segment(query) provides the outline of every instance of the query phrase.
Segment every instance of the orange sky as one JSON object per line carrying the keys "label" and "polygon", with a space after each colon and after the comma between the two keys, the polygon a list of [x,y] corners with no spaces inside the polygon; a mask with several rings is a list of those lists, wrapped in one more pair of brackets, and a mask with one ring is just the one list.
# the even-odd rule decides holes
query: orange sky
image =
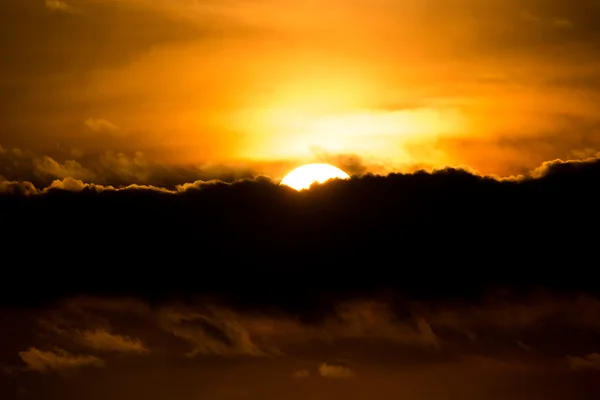
{"label": "orange sky", "polygon": [[596,23],[600,9],[594,1],[496,0],[435,0],[427,2],[380,0],[329,1],[257,0],[210,1],[174,0],[91,0],[51,1],[9,0],[0,19],[2,41],[9,61],[0,67],[0,145],[5,149],[31,150],[38,158],[46,155],[64,167],[70,161],[94,171],[92,161],[122,153],[122,165],[145,163],[165,165],[249,164],[256,173],[279,175],[293,164],[315,160],[319,154],[358,156],[371,171],[405,170],[418,166],[466,165],[484,173],[507,175],[530,171],[548,158],[579,158],[595,154],[600,146],[600,83],[598,79],[600,31]]}

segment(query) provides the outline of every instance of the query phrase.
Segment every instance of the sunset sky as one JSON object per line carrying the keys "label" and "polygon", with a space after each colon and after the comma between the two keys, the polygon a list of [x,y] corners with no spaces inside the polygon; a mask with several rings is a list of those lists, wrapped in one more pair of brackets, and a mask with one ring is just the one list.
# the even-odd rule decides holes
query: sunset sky
{"label": "sunset sky", "polygon": [[600,0],[1,0],[0,9],[0,400],[600,400],[600,289],[597,276],[600,206]]}
{"label": "sunset sky", "polygon": [[4,166],[0,173],[10,180],[44,175],[50,180],[70,175],[85,181],[106,181],[111,173],[142,184],[159,168],[200,169],[210,176],[218,168],[282,177],[291,167],[312,160],[334,160],[341,155],[356,157],[371,172],[407,171],[419,167],[465,165],[482,173],[504,176],[525,173],[547,160],[584,158],[596,155],[600,141],[599,25],[600,4],[593,0],[432,0],[426,1],[360,0],[323,2],[284,0],[47,0],[5,0],[0,18],[0,39],[4,53],[0,74],[0,142],[6,159],[21,166],[21,173]]}

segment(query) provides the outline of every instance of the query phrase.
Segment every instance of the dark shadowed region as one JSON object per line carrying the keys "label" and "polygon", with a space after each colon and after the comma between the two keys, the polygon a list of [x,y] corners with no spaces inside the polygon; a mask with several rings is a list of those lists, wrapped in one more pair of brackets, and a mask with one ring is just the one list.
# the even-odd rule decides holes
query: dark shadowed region
{"label": "dark shadowed region", "polygon": [[[476,293],[484,287],[546,285],[576,289],[594,289],[589,263],[595,252],[594,227],[597,221],[599,163],[594,160],[586,162],[557,162],[545,164],[536,177],[505,180],[477,176],[463,170],[447,169],[431,173],[397,174],[357,177],[347,181],[333,181],[299,193],[263,178],[232,183],[195,183],[173,192],[151,187],[131,187],[117,190],[66,182],[42,193],[30,195],[23,183],[5,184],[2,200],[5,225],[11,229],[4,244],[35,270],[36,282],[28,283],[31,293],[22,291],[20,285],[10,285],[2,294],[7,298],[84,293],[136,294],[161,297],[176,293],[231,293],[251,295],[250,303],[271,296],[313,296],[321,290],[338,289],[345,291],[401,289],[420,296]],[[9,281],[18,282],[31,276],[30,268],[13,268],[8,274]]]}

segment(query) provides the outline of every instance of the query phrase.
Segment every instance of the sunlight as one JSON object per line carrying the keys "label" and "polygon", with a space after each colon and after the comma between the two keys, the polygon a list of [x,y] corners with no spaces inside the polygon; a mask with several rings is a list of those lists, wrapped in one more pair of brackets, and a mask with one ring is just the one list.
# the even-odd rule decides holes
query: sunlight
{"label": "sunlight", "polygon": [[406,156],[403,146],[410,142],[430,140],[441,135],[462,131],[464,124],[462,114],[455,110],[422,109],[387,111],[367,110],[343,113],[312,113],[286,108],[260,110],[246,114],[245,125],[258,133],[253,135],[242,157],[266,159],[305,158],[313,155],[312,149],[316,147],[333,154],[360,154],[365,157],[390,158],[402,159]]}
{"label": "sunlight", "polygon": [[340,169],[330,164],[318,163],[301,166],[288,173],[281,182],[281,185],[288,186],[296,190],[308,189],[314,183],[323,183],[332,179],[350,179],[349,175]]}

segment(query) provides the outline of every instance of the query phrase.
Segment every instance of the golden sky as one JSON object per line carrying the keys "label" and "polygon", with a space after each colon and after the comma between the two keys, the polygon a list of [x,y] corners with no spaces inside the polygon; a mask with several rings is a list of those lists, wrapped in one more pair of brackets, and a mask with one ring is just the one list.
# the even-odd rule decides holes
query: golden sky
{"label": "golden sky", "polygon": [[[28,152],[35,171],[61,178],[74,174],[85,180],[100,179],[106,169],[126,175],[130,181],[143,181],[148,174],[139,168],[199,168],[218,164],[279,177],[293,164],[325,158],[354,157],[369,171],[405,170],[420,166],[466,165],[485,174],[511,175],[529,171],[544,161],[557,158],[574,159],[595,155],[600,147],[599,81],[600,4],[593,0],[425,0],[337,0],[220,0],[5,0],[0,15],[0,38],[5,60],[0,67],[0,147],[3,153]],[[7,178],[27,178],[16,173],[15,161],[0,173]]]}
{"label": "golden sky", "polygon": [[[576,280],[593,286],[584,268],[597,252],[595,238],[587,233],[598,221],[596,188],[600,143],[600,0],[1,0],[0,5],[0,206],[6,237],[1,241],[7,271],[0,299],[29,298],[24,306],[0,306],[0,395],[1,399],[122,400],[409,399],[414,400],[599,399],[600,299],[582,292],[487,291],[477,303],[467,299],[479,280],[559,281],[566,288]],[[315,161],[332,163],[352,175],[456,166],[502,177],[530,173],[538,180],[491,181],[459,171],[349,180],[297,195],[277,180],[298,165]],[[319,286],[366,288],[382,280],[432,296],[419,296],[318,293]],[[159,291],[178,288],[236,291],[233,297],[160,301]],[[84,292],[99,287],[104,297],[66,297],[54,303],[42,297]],[[151,298],[113,296],[132,283]],[[466,300],[441,300],[454,285]],[[5,194],[40,194],[34,200]],[[214,180],[239,181],[237,185],[216,185]],[[238,180],[261,174],[275,179]]]}

